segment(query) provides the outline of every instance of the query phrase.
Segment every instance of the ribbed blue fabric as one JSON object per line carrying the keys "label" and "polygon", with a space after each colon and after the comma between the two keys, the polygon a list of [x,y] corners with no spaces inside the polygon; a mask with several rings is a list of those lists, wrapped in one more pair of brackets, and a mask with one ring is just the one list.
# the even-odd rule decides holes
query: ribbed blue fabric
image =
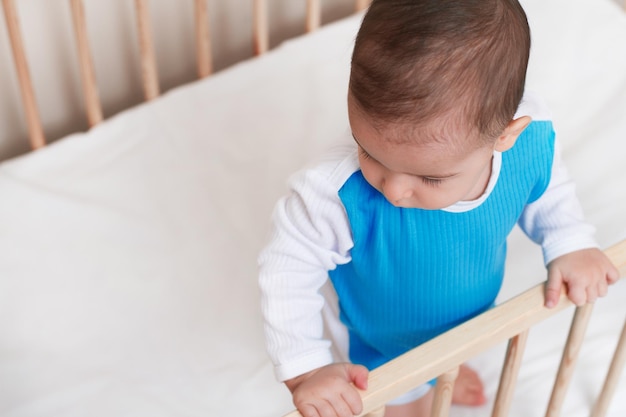
{"label": "ribbed blue fabric", "polygon": [[501,170],[494,189],[482,204],[467,212],[455,213],[438,210],[407,209],[394,207],[364,179],[360,171],[355,172],[340,189],[339,195],[346,209],[352,230],[354,243],[350,263],[339,266],[329,273],[339,298],[341,319],[349,331],[351,361],[372,369],[490,308],[493,304],[502,283],[506,250],[506,238],[516,223],[525,205],[539,198],[548,186],[554,151],[554,134],[551,121],[531,122],[518,139],[514,147],[503,154]]}

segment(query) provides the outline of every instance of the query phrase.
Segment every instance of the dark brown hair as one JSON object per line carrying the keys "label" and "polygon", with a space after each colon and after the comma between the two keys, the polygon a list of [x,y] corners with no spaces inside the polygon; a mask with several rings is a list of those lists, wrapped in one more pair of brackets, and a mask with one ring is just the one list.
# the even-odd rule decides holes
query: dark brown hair
{"label": "dark brown hair", "polygon": [[530,32],[525,13],[517,0],[373,0],[358,33],[352,58],[349,92],[358,108],[376,124],[391,123],[418,126],[439,117],[453,117],[456,123],[467,124],[472,131],[485,138],[495,139],[511,120],[523,96],[530,46]]}

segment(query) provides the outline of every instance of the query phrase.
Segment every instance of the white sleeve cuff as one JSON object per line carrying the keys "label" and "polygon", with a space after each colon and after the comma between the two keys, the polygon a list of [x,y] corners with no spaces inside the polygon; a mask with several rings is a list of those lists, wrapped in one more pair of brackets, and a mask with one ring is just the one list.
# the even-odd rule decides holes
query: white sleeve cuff
{"label": "white sleeve cuff", "polygon": [[285,364],[276,365],[274,369],[275,375],[278,380],[282,382],[296,377],[305,373],[333,363],[333,358],[330,350],[324,350],[309,354],[296,360],[291,361]]}
{"label": "white sleeve cuff", "polygon": [[563,255],[579,250],[593,248],[598,248],[599,246],[593,237],[586,235],[582,235],[555,242],[542,248],[545,266],[555,259]]}

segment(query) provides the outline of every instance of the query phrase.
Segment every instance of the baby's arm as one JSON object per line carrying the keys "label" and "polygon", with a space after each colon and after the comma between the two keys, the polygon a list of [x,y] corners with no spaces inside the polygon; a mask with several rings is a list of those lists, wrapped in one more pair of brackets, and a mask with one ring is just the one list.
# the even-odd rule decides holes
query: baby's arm
{"label": "baby's arm", "polygon": [[558,301],[563,287],[565,287],[569,299],[577,305],[593,302],[599,297],[606,295],[607,287],[619,279],[619,273],[606,256],[597,247],[594,236],[595,229],[585,221],[581,205],[576,196],[574,183],[570,178],[561,159],[557,141],[550,184],[544,194],[536,201],[527,206],[519,222],[520,226],[530,238],[542,246],[545,262],[548,268],[548,282],[546,286],[546,307],[553,307]]}
{"label": "baby's arm", "polygon": [[338,188],[358,166],[354,144],[350,141],[351,147],[328,156],[321,164],[294,175],[290,181],[290,192],[276,204],[272,219],[272,231],[268,243],[259,256],[259,279],[268,353],[274,364],[276,377],[280,381],[286,381],[288,387],[299,396],[309,384],[298,387],[312,371],[324,368],[337,359],[333,353],[336,347],[344,354],[343,345],[332,346],[330,338],[336,333],[324,318],[327,301],[322,291],[328,280],[328,271],[349,261],[352,237],[345,210],[338,196]]}
{"label": "baby's arm", "polygon": [[351,417],[362,412],[362,400],[356,388],[363,390],[367,389],[368,371],[365,367],[348,363],[338,363],[325,366],[309,372],[284,382],[292,393],[294,404],[303,417],[319,417],[324,416]]}

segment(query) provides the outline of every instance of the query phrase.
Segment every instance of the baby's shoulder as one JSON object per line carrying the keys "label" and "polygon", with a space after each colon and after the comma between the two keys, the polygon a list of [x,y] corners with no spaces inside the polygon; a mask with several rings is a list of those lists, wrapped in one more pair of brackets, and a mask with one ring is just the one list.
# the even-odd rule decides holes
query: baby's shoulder
{"label": "baby's shoulder", "polygon": [[355,143],[343,143],[330,148],[319,157],[309,163],[293,175],[290,180],[291,185],[317,184],[336,191],[340,189],[341,187],[353,173],[360,169],[358,159],[358,151]]}

